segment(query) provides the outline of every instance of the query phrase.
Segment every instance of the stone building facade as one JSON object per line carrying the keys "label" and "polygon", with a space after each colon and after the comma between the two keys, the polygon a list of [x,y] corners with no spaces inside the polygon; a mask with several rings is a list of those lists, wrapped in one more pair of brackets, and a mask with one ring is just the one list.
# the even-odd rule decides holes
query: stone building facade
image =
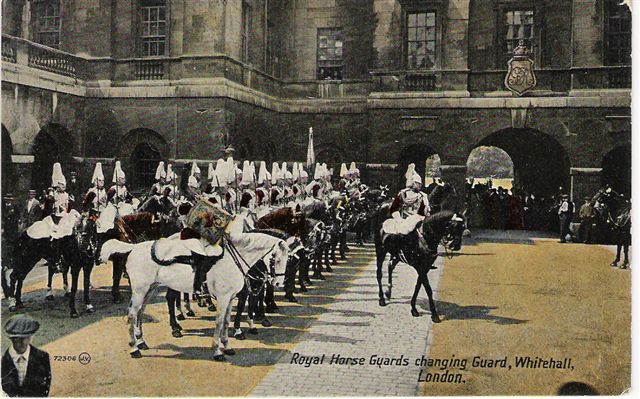
{"label": "stone building facade", "polygon": [[[341,161],[356,161],[368,180],[399,186],[407,164],[414,161],[420,169],[429,155],[439,154],[443,177],[459,185],[465,179],[468,154],[479,145],[493,145],[506,150],[514,161],[517,183],[528,191],[550,193],[565,185],[577,197],[593,192],[605,179],[626,192],[630,186],[631,122],[630,11],[616,0],[4,0],[3,7],[2,75],[3,189],[21,195],[30,187],[42,188],[48,183],[52,161],[60,160],[66,170],[77,170],[85,188],[95,161],[104,162],[108,175],[116,157],[120,159],[133,187],[148,185],[151,171],[161,158],[182,166],[194,160],[202,164],[222,156],[227,145],[235,147],[235,159],[305,161],[308,127],[314,126],[317,158],[334,166]],[[520,98],[503,86],[510,52],[518,40],[524,40],[535,62],[536,88]]]}

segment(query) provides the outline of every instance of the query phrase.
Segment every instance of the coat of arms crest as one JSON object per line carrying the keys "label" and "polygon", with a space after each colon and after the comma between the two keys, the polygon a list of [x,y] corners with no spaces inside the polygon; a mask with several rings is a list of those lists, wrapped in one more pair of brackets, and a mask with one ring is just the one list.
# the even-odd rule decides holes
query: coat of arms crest
{"label": "coat of arms crest", "polygon": [[519,96],[521,96],[528,91],[532,89],[536,86],[536,78],[534,72],[534,61],[529,57],[529,53],[527,48],[522,40],[520,40],[518,45],[513,52],[513,56],[508,62],[508,71],[505,80],[505,86],[511,91]]}

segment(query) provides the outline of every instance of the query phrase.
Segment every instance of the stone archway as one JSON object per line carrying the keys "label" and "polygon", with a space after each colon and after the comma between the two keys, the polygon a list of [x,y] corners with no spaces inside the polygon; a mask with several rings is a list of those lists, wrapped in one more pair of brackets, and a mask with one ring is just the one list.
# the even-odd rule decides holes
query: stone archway
{"label": "stone archway", "polygon": [[12,193],[15,187],[15,181],[14,166],[12,160],[13,150],[13,146],[9,132],[3,124],[2,129],[1,168],[2,168],[1,185],[1,191],[0,196],[4,197],[5,194]]}
{"label": "stone archway", "polygon": [[31,183],[33,188],[39,191],[44,190],[51,186],[51,179],[52,167],[55,162],[61,162],[63,173],[68,178],[68,174],[74,166],[72,155],[74,148],[74,143],[70,132],[64,126],[51,123],[44,126],[36,136],[34,140],[33,149],[34,160]]}
{"label": "stone archway", "polygon": [[482,146],[497,147],[505,151],[513,161],[514,177],[514,187],[529,193],[533,193],[541,195],[552,195],[557,194],[560,187],[568,194],[569,188],[569,174],[571,165],[568,154],[564,148],[556,139],[549,135],[533,129],[514,129],[510,128],[494,132],[485,137],[470,150]]}
{"label": "stone archway", "polygon": [[159,161],[169,159],[169,148],[168,144],[160,134],[150,129],[141,128],[132,130],[127,134],[122,142],[119,152],[119,157],[122,161],[122,167],[127,177],[128,183],[132,189],[140,189],[149,188],[155,181],[155,172]]}
{"label": "stone archway", "polygon": [[435,161],[437,155],[439,160],[439,154],[431,146],[424,144],[411,144],[401,150],[397,163],[397,169],[400,174],[398,182],[403,187],[405,183],[404,179],[404,175],[409,164],[414,163],[416,172],[424,179],[428,159]]}
{"label": "stone archway", "polygon": [[631,178],[631,144],[625,144],[616,147],[607,152],[602,159],[602,185],[608,184],[617,192],[630,196],[631,192],[632,179]]}

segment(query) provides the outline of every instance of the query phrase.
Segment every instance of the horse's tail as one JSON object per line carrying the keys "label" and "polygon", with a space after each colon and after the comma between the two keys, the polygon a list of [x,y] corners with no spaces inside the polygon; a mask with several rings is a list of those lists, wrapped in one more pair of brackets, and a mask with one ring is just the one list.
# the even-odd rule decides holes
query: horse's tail
{"label": "horse's tail", "polygon": [[100,259],[102,262],[106,262],[112,255],[117,254],[128,254],[135,248],[135,244],[128,243],[120,241],[115,239],[111,239],[104,243],[101,250]]}

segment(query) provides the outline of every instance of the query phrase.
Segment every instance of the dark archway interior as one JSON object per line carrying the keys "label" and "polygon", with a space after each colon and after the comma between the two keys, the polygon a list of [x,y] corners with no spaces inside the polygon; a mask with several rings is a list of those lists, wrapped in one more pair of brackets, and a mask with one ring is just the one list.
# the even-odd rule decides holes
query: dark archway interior
{"label": "dark archway interior", "polygon": [[1,158],[2,166],[1,189],[1,196],[4,197],[4,195],[13,191],[13,182],[15,182],[14,169],[11,157],[13,153],[13,148],[10,135],[7,129],[2,124],[2,139]]}
{"label": "dark archway interior", "polygon": [[154,146],[148,143],[140,143],[135,148],[131,155],[130,164],[132,167],[132,174],[131,185],[135,188],[151,187],[155,181],[155,172],[159,162],[162,158],[159,150]]}
{"label": "dark archway interior", "polygon": [[401,178],[399,182],[403,188],[405,183],[404,176],[409,164],[414,163],[416,172],[424,179],[427,159],[433,155],[437,155],[437,152],[430,146],[423,144],[413,144],[402,149],[397,162],[398,166],[398,170],[401,174]]}
{"label": "dark archway interior", "polygon": [[[43,130],[36,136],[33,148],[34,156],[34,162],[32,174],[32,182],[33,188],[40,192],[51,186],[51,176],[53,164],[61,159],[58,144],[54,138],[47,132]],[[65,172],[63,166],[63,173]]]}
{"label": "dark archway interior", "polygon": [[504,150],[512,158],[514,173],[514,187],[529,193],[547,196],[557,194],[561,186],[567,194],[569,190],[569,178],[570,164],[569,159],[562,145],[549,135],[530,129],[507,129],[493,133],[482,140],[477,146],[493,146]]}
{"label": "dark archway interior", "polygon": [[603,185],[608,183],[615,191],[630,196],[631,194],[631,186],[632,182],[631,175],[631,145],[623,145],[614,148],[605,155],[602,162],[602,183]]}

